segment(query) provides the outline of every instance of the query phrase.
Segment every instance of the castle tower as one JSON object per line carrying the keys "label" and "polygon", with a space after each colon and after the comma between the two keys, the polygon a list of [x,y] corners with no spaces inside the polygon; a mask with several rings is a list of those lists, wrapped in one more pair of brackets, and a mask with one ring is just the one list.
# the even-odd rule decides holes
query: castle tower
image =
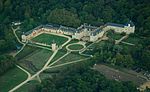
{"label": "castle tower", "polygon": [[52,51],[53,51],[57,50],[57,46],[55,42],[53,40],[52,45]]}
{"label": "castle tower", "polygon": [[27,41],[27,37],[24,35],[24,31],[21,37],[22,38],[22,42],[26,42]]}

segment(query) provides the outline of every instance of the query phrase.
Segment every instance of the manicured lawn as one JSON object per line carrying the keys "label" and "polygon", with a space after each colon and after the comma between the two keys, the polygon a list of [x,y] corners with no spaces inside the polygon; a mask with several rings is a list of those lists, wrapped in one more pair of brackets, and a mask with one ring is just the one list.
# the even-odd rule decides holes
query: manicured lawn
{"label": "manicured lawn", "polygon": [[74,45],[70,45],[68,48],[72,50],[79,50],[85,47],[82,46],[84,45],[76,44],[72,44]]}
{"label": "manicured lawn", "polygon": [[79,42],[79,40],[73,39],[66,45],[70,44]]}
{"label": "manicured lawn", "polygon": [[66,46],[70,44],[79,42],[79,40],[73,39],[61,49],[66,50]]}
{"label": "manicured lawn", "polygon": [[11,89],[16,86],[20,83],[24,81],[27,77],[27,74],[18,68],[16,68],[18,67],[14,68],[4,74],[5,75],[0,76],[0,92],[7,92]]}
{"label": "manicured lawn", "polygon": [[63,64],[64,63],[71,62],[76,60],[85,59],[85,57],[75,53],[71,53],[69,54],[56,63],[53,65]]}
{"label": "manicured lawn", "polygon": [[[78,69],[79,66],[85,65],[85,63],[88,63],[92,61],[89,60],[85,60],[75,63],[65,65],[53,68],[47,69],[46,72],[51,75],[54,75],[54,79],[56,75],[57,76],[61,77],[63,76],[61,75],[66,73],[68,69]],[[65,69],[65,73],[64,71]],[[60,63],[61,63],[61,62],[60,61]]]}
{"label": "manicured lawn", "polygon": [[52,60],[51,63],[58,59],[62,56],[68,52],[60,50],[59,50],[55,56]]}
{"label": "manicured lawn", "polygon": [[61,45],[68,40],[67,38],[55,35],[50,34],[46,34],[44,33],[32,39],[33,41],[41,43],[45,43],[51,45],[54,40],[58,45]]}

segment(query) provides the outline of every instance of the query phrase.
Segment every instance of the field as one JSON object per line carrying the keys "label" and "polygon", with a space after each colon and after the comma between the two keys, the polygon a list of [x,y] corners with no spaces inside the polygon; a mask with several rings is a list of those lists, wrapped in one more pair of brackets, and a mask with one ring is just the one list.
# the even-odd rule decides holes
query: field
{"label": "field", "polygon": [[38,48],[29,46],[25,46],[25,47],[16,57],[17,59],[21,59],[28,55],[29,54],[33,53],[34,51],[38,50]]}
{"label": "field", "polygon": [[50,57],[52,55],[52,51],[44,50],[45,49],[41,50],[43,49],[40,50],[36,53],[26,58],[27,61],[31,61],[33,64],[34,65],[39,68],[42,68],[47,61]]}
{"label": "field", "polygon": [[23,81],[27,78],[27,74],[23,72],[23,71],[16,67],[15,68],[10,70],[4,74],[5,75],[0,76],[0,92],[7,92],[14,87]]}
{"label": "field", "polygon": [[32,41],[33,41],[46,44],[51,45],[54,40],[56,42],[56,44],[61,45],[68,40],[67,38],[55,35],[43,33],[43,34],[40,35],[32,39]]}
{"label": "field", "polygon": [[85,57],[80,55],[76,53],[71,53],[69,54],[56,63],[53,65],[63,64],[64,63],[71,62],[76,60],[85,59]]}
{"label": "field", "polygon": [[52,60],[51,63],[58,59],[62,56],[68,52],[60,50],[55,56]]}
{"label": "field", "polygon": [[19,64],[28,70],[32,73],[36,72],[37,71],[42,68],[47,61],[50,57],[52,55],[52,51],[41,49],[39,49],[33,52],[34,53],[29,54],[24,58],[21,60],[20,61],[21,63]]}

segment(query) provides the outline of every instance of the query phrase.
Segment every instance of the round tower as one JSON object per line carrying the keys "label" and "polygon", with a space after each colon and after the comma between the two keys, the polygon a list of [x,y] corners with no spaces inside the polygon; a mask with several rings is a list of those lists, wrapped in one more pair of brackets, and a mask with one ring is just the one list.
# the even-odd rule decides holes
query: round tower
{"label": "round tower", "polygon": [[27,38],[25,34],[24,35],[24,31],[21,37],[22,38],[22,42],[26,42],[27,40]]}

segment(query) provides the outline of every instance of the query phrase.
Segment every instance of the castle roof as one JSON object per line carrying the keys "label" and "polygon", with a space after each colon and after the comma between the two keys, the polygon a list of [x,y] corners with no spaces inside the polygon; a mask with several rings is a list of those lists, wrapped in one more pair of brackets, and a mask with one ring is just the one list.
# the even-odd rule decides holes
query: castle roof
{"label": "castle roof", "polygon": [[58,30],[60,26],[61,25],[51,24],[47,24],[42,26],[45,28],[52,29]]}
{"label": "castle roof", "polygon": [[60,30],[64,31],[65,32],[69,32],[74,33],[78,30],[76,29],[71,27],[61,26],[60,25]]}
{"label": "castle roof", "polygon": [[99,27],[92,26],[85,23],[76,29],[79,30],[76,32],[81,32],[85,29],[90,30],[88,31],[93,31],[97,29]]}
{"label": "castle roof", "polygon": [[99,28],[97,28],[97,29],[91,32],[91,34],[95,35],[94,36],[103,31]]}
{"label": "castle roof", "polygon": [[104,25],[109,26],[122,27],[122,28],[126,25],[121,24],[111,23],[107,23]]}

